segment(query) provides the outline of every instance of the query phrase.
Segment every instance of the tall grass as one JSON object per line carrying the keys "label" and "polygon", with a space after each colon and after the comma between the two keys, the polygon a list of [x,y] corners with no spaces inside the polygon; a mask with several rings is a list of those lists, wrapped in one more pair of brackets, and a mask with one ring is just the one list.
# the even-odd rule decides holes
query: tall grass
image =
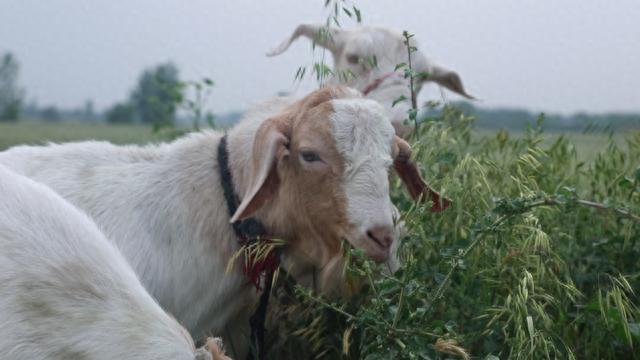
{"label": "tall grass", "polygon": [[394,180],[393,199],[402,211],[407,230],[400,249],[403,267],[393,276],[355,254],[347,275],[360,278],[366,284],[353,300],[333,302],[306,290],[287,291],[283,285],[276,295],[283,303],[274,316],[277,329],[271,351],[271,358],[434,359],[465,356],[464,348],[475,358],[529,359],[556,358],[598,359],[639,358],[640,334],[640,316],[637,293],[640,283],[640,185],[640,134],[630,135],[623,146],[612,138],[606,149],[587,161],[582,160],[574,144],[563,135],[550,142],[535,124],[519,137],[511,137],[506,131],[482,137],[473,136],[472,119],[454,108],[445,106],[438,117],[424,120],[414,143],[415,156],[427,178],[455,203],[442,214],[429,213],[424,206],[413,206],[398,180]]}
{"label": "tall grass", "polygon": [[[436,116],[418,121],[414,88],[408,121],[415,122],[414,154],[428,180],[453,201],[453,207],[441,214],[428,213],[428,205],[415,206],[406,195],[398,179],[394,180],[392,197],[401,212],[407,231],[400,244],[401,269],[392,275],[351,249],[345,275],[352,282],[362,282],[362,289],[347,301],[327,299],[280,276],[274,295],[279,303],[271,315],[270,358],[377,359],[440,359],[454,357],[496,359],[597,359],[640,358],[640,311],[638,307],[640,276],[640,133],[628,134],[624,142],[617,136],[602,137],[597,147],[588,136],[581,136],[581,145],[566,136],[545,137],[539,122],[516,136],[505,131],[479,134],[472,129],[473,119],[454,107],[443,106]],[[328,0],[324,5],[332,10],[326,24],[340,26],[337,19],[342,0]],[[410,62],[398,65],[409,80],[414,74]],[[409,59],[414,49],[410,44],[411,34],[404,32]]]}

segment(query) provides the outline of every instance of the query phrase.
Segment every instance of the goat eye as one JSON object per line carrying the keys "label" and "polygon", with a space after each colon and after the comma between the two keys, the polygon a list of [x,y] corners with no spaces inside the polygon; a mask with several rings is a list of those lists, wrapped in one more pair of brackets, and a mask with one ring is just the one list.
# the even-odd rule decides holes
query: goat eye
{"label": "goat eye", "polygon": [[321,161],[321,158],[315,152],[309,151],[303,151],[301,154],[302,159],[307,162],[312,162]]}
{"label": "goat eye", "polygon": [[358,64],[360,59],[358,55],[354,54],[351,54],[347,55],[347,62],[351,64]]}

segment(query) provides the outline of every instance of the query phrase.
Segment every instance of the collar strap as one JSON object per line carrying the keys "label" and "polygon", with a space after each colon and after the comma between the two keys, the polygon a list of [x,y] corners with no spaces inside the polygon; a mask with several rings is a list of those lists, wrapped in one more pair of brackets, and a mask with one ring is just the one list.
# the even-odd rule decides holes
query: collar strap
{"label": "collar strap", "polygon": [[[218,147],[218,164],[221,182],[230,218],[235,213],[238,207],[239,200],[233,188],[233,181],[231,172],[229,166],[229,156],[227,146],[227,135],[225,134],[220,140]],[[261,260],[257,260],[252,256],[248,257],[244,262],[243,271],[251,283],[255,286],[257,290],[261,289],[260,283],[261,275],[265,274],[265,282],[271,282],[270,275],[279,265],[279,259],[275,251],[273,251]],[[267,235],[264,225],[257,219],[251,217],[246,219],[235,221],[232,225],[234,231],[241,245],[248,245],[260,241],[270,241]]]}
{"label": "collar strap", "polygon": [[393,71],[385,74],[375,79],[366,85],[362,91],[362,93],[366,96],[370,93],[375,90],[388,78],[394,76],[402,76],[403,75],[395,71]]}
{"label": "collar strap", "polygon": [[[265,326],[267,309],[274,273],[279,265],[279,258],[276,251],[272,251],[260,260],[255,259],[253,255],[249,255],[245,260],[243,267],[243,272],[258,291],[261,290],[260,281],[264,273],[264,288],[260,298],[258,306],[250,319],[251,334],[250,339],[252,346],[250,359],[262,360],[266,358],[265,337]],[[225,199],[230,217],[236,212],[239,200],[233,188],[233,180],[228,162],[227,135],[225,134],[220,140],[218,147],[218,166]],[[259,241],[269,241],[264,225],[257,219],[252,217],[233,222],[232,226],[241,245],[247,245]]]}

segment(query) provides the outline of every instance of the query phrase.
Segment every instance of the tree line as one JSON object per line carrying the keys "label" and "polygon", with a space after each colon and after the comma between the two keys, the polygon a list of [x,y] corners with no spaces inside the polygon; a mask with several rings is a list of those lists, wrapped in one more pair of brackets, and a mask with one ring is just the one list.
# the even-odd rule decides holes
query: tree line
{"label": "tree line", "polygon": [[131,123],[138,123],[156,125],[175,124],[177,113],[180,106],[190,107],[185,101],[185,91],[190,85],[180,80],[179,71],[175,64],[168,62],[157,65],[144,70],[139,77],[133,89],[126,100],[116,103],[100,114],[95,113],[92,100],[87,100],[83,107],[76,109],[61,109],[55,106],[39,106],[35,103],[25,103],[25,90],[21,88],[18,82],[20,67],[16,57],[10,53],[6,53],[1,57],[0,70],[0,121],[10,122],[19,120],[23,118],[33,118],[48,121],[57,121],[70,118],[86,120],[103,121],[116,124]]}
{"label": "tree line", "polygon": [[[152,125],[157,128],[173,127],[179,115],[177,110],[183,110],[196,126],[199,121],[213,122],[213,115],[209,112],[204,112],[203,98],[214,83],[208,79],[196,82],[186,82],[181,80],[177,66],[171,62],[162,63],[143,70],[130,93],[126,99],[113,105],[101,113],[95,112],[92,100],[87,100],[83,106],[75,109],[61,109],[55,106],[40,106],[34,103],[25,103],[25,91],[18,83],[20,66],[15,56],[9,52],[1,56],[0,67],[0,121],[17,121],[22,118],[56,121],[71,119],[119,124],[135,123]],[[568,116],[557,114],[545,114],[544,128],[548,130],[568,131],[598,129],[609,129],[615,131],[640,128],[640,113],[616,113],[596,114],[578,113]],[[453,105],[474,116],[476,128],[522,130],[529,124],[534,124],[540,114],[523,109],[491,109],[479,108],[468,102],[458,102]],[[217,117],[223,124],[232,124],[241,117],[241,112],[233,112]],[[421,115],[427,118],[436,114],[430,110]],[[188,92],[194,93],[192,98],[187,97]]]}

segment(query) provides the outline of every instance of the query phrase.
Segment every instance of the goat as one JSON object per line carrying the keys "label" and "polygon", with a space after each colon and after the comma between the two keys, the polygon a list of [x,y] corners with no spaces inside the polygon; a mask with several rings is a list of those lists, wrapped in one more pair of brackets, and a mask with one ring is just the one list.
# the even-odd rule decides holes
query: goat
{"label": "goat", "polygon": [[196,350],[192,339],[185,329],[166,313],[159,306],[146,291],[125,259],[112,243],[107,240],[92,220],[49,188],[0,166],[0,325],[0,357],[14,359],[213,359],[229,359],[220,353],[215,341],[207,342],[211,352],[203,348]]}
{"label": "goat", "polygon": [[[364,26],[351,29],[341,29],[315,24],[300,24],[291,36],[274,49],[268,52],[267,56],[276,56],[287,50],[293,41],[303,36],[331,52],[334,60],[333,76],[330,82],[343,84],[360,90],[368,97],[378,101],[390,111],[392,123],[399,136],[405,137],[412,131],[412,125],[403,123],[411,106],[409,100],[411,96],[408,79],[395,69],[397,64],[408,63],[407,47],[403,35],[385,28]],[[415,92],[419,93],[424,82],[432,81],[468,99],[475,99],[466,92],[459,74],[433,62],[418,50],[411,54],[412,67],[417,76],[414,83]],[[394,101],[402,96],[408,101],[393,105]],[[411,37],[410,44],[413,48],[418,46],[415,39]]]}
{"label": "goat", "polygon": [[[117,146],[103,142],[83,142],[41,147],[17,146],[0,154],[0,163],[48,185],[91,216],[123,253],[148,291],[197,338],[210,330],[235,339],[246,333],[248,308],[255,306],[258,295],[243,274],[241,261],[225,272],[228,262],[241,247],[232,223],[251,217],[262,223],[268,235],[287,242],[279,256],[295,278],[320,268],[320,289],[328,294],[340,288],[341,243],[343,239],[377,261],[386,261],[394,239],[391,201],[389,195],[388,171],[392,164],[414,198],[431,196],[434,212],[448,206],[424,182],[410,158],[411,148],[405,141],[397,137],[383,107],[350,88],[327,86],[299,100],[276,99],[257,107],[225,135],[233,191],[241,201],[233,214],[228,209],[220,173],[219,151],[223,133],[213,131],[194,133],[170,143],[150,146]],[[244,348],[236,339],[230,346],[237,350]]]}

